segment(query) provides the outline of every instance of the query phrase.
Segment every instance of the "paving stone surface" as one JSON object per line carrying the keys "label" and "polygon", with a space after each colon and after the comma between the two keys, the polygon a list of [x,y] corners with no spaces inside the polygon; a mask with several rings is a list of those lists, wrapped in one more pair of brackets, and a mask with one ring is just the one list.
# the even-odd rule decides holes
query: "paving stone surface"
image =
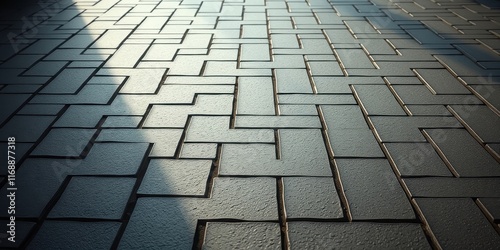
{"label": "paving stone surface", "polygon": [[[496,249],[500,244],[500,3],[493,0],[352,0],[256,0],[236,1],[208,0],[150,0],[146,1],[108,0],[5,0],[0,3],[0,123],[0,197],[0,249],[428,249]],[[16,242],[9,241],[7,232],[15,209]]]}

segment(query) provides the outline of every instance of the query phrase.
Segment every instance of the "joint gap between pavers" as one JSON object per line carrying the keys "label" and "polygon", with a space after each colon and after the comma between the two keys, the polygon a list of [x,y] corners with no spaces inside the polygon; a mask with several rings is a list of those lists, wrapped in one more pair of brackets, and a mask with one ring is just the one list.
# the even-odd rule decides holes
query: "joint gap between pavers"
{"label": "joint gap between pavers", "polygon": [[277,83],[276,73],[276,69],[272,69],[271,72],[271,78],[273,86],[273,99],[274,105],[275,115],[279,116],[280,114],[279,103],[279,99]]}
{"label": "joint gap between pavers", "polygon": [[205,237],[207,224],[207,221],[199,220],[197,222],[195,234],[194,234],[192,250],[199,250],[203,249],[203,245]]}
{"label": "joint gap between pavers", "polygon": [[417,215],[417,219],[418,217],[422,223],[421,226],[425,236],[429,244],[433,249],[437,249],[442,250],[442,248],[439,243],[430,226],[426,219],[421,210],[414,199],[411,199],[410,202],[412,206],[413,208],[414,206]]}
{"label": "joint gap between pavers", "polygon": [[136,181],[133,188],[121,218],[122,223],[117,233],[112,245],[111,249],[117,249],[118,246],[127,226],[136,205],[138,196],[137,192],[139,188],[146,173],[149,164],[151,159],[149,156],[153,148],[154,144],[150,143],[144,155],[140,166],[136,173]]}
{"label": "joint gap between pavers", "polygon": [[230,129],[234,129],[235,127],[235,123],[237,112],[238,97],[239,85],[239,76],[237,76],[235,80],[233,97],[232,110],[230,118],[230,122],[229,127]]}
{"label": "joint gap between pavers", "polygon": [[403,100],[402,99],[397,93],[393,87],[387,79],[387,77],[384,77],[382,78],[389,90],[392,94],[401,107],[408,116],[412,116],[413,115],[406,105],[405,105]]}
{"label": "joint gap between pavers", "polygon": [[186,138],[187,132],[188,129],[192,119],[192,118],[193,117],[188,115],[180,137],[174,154],[174,159],[179,159],[181,153],[185,138]]}
{"label": "joint gap between pavers", "polygon": [[223,146],[222,143],[217,143],[216,157],[212,162],[211,168],[209,174],[206,185],[205,193],[204,196],[208,198],[211,198],[214,185],[214,182],[215,178],[219,177],[219,171],[221,159],[222,149]]}
{"label": "joint gap between pavers", "polygon": [[487,219],[500,236],[500,227],[495,220],[491,214],[485,206],[481,203],[480,199],[476,198],[473,198],[473,199],[476,204],[480,209],[483,214]]}
{"label": "joint gap between pavers", "polygon": [[316,85],[314,81],[314,79],[312,75],[311,69],[308,62],[306,58],[306,55],[302,55],[304,63],[306,67],[306,72],[308,76],[308,78],[313,94],[317,94],[318,93]]}
{"label": "joint gap between pavers", "polygon": [[443,152],[440,150],[438,145],[437,144],[425,130],[426,129],[420,129],[420,131],[426,139],[434,149],[453,175],[455,177],[460,177],[459,173],[455,170],[451,163]]}
{"label": "joint gap between pavers", "polygon": [[335,185],[337,194],[341,200],[342,206],[343,217],[347,219],[348,222],[352,221],[352,215],[350,211],[349,206],[348,200],[346,195],[341,181],[339,172],[335,161],[333,149],[332,149],[329,137],[327,132],[328,128],[320,105],[316,105],[317,112],[319,117],[322,128],[321,127],[321,132],[326,150],[329,158],[329,163],[331,171],[333,176],[333,180]]}
{"label": "joint gap between pavers", "polygon": [[289,249],[290,245],[288,234],[288,228],[286,212],[284,194],[284,185],[283,178],[281,177],[277,177],[276,180],[276,184],[278,208],[278,212],[280,228],[281,243],[282,250],[286,250]]}
{"label": "joint gap between pavers", "polygon": [[20,249],[26,249],[29,244],[34,238],[40,229],[43,223],[47,218],[49,213],[56,204],[62,195],[67,186],[68,186],[72,176],[68,175],[67,175],[61,183],[61,184],[56,192],[47,204],[42,211],[30,233],[25,239],[23,243],[20,245]]}

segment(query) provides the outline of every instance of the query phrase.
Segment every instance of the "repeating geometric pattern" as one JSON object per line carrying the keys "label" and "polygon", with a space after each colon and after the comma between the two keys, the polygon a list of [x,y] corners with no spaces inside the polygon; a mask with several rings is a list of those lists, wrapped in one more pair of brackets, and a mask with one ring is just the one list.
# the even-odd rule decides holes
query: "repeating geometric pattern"
{"label": "repeating geometric pattern", "polygon": [[[494,249],[500,245],[500,27],[499,2],[490,0],[203,0],[44,0],[19,6],[7,3],[0,12],[0,144],[7,149],[8,137],[16,137],[16,242],[9,242],[6,225],[0,234],[1,248],[56,249],[228,249],[419,248],[452,249],[463,248]],[[10,222],[7,167],[0,169],[0,218],[3,226]],[[2,164],[7,161],[7,154],[1,153]]]}

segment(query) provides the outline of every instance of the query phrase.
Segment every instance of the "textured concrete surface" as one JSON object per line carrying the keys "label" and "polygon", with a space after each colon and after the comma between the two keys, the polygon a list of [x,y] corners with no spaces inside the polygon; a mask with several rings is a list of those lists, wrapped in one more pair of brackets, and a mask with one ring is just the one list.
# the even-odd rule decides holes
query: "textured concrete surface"
{"label": "textured concrete surface", "polygon": [[4,0],[0,7],[0,248],[43,249],[489,249],[498,249],[500,241],[500,2],[493,0],[165,0]]}

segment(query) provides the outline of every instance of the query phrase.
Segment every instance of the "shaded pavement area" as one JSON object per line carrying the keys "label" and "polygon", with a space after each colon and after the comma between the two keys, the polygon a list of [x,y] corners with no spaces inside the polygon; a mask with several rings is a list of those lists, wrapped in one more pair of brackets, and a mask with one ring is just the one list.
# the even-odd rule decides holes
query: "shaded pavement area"
{"label": "shaded pavement area", "polygon": [[491,0],[202,0],[65,0],[11,1],[3,1],[0,13],[0,248],[55,249],[481,249],[498,249],[500,241],[500,2]]}

